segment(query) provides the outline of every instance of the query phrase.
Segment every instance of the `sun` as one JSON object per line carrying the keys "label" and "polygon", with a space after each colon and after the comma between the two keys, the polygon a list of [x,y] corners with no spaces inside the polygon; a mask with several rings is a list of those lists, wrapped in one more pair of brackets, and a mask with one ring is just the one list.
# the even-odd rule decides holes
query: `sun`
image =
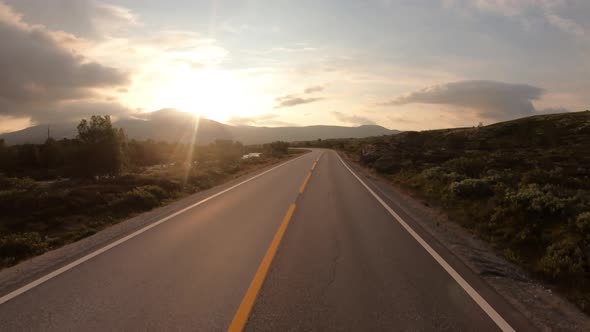
{"label": "sun", "polygon": [[242,82],[230,73],[226,71],[211,69],[204,69],[194,70],[183,68],[177,68],[167,73],[154,93],[155,104],[162,108],[167,107],[204,116],[210,119],[222,122],[233,116],[239,116],[249,111],[243,107],[247,104]]}
{"label": "sun", "polygon": [[260,113],[269,109],[269,89],[268,82],[257,78],[247,71],[221,68],[219,64],[208,64],[200,65],[175,56],[154,60],[141,66],[140,70],[134,75],[131,86],[120,93],[120,99],[122,103],[143,112],[149,112],[167,108],[171,108],[201,116],[220,122],[230,123],[233,118],[246,118]]}

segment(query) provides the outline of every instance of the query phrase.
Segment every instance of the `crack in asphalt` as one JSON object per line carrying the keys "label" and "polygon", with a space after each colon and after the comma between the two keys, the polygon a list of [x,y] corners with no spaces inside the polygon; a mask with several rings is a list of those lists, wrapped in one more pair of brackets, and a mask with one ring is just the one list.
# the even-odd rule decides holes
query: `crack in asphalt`
{"label": "crack in asphalt", "polygon": [[336,252],[330,263],[330,269],[328,281],[323,288],[322,293],[322,298],[325,298],[328,290],[334,283],[336,278],[336,272],[338,263],[340,259],[341,250],[340,249],[340,241],[339,241],[337,236],[335,236],[336,250]]}

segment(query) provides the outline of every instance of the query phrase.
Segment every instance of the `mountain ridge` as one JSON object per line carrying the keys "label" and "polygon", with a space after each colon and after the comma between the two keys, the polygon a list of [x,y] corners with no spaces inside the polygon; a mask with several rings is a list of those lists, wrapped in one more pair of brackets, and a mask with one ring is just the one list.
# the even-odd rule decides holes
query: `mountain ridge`
{"label": "mountain ridge", "polygon": [[[194,137],[196,144],[207,144],[217,139],[229,139],[241,142],[245,144],[262,144],[277,140],[288,141],[299,141],[335,138],[356,138],[394,134],[401,132],[376,125],[364,125],[353,127],[322,125],[279,127],[236,126],[222,123],[204,118],[198,118],[190,114],[178,111],[161,110],[143,114],[139,117],[129,117],[114,121],[113,127],[122,128],[130,139],[144,140],[149,139],[159,141],[178,142],[176,141],[189,142]],[[0,139],[5,139],[5,144],[10,145],[29,143],[43,143],[47,138],[49,129],[49,135],[55,139],[72,138],[76,137],[76,122],[65,122],[48,125],[39,125],[12,132],[0,134]]]}

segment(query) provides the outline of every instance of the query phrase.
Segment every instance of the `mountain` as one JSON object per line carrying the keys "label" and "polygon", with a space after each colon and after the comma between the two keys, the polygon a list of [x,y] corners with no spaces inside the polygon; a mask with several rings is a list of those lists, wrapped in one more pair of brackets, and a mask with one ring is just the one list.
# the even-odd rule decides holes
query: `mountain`
{"label": "mountain", "polygon": [[331,126],[323,125],[314,125],[316,126],[294,127],[263,127],[243,126],[231,127],[231,130],[236,140],[251,144],[270,142],[275,140],[290,141],[302,141],[318,139],[339,138],[358,138],[374,136],[389,135],[399,133],[397,130],[390,130],[377,125],[364,125],[356,127]]}
{"label": "mountain", "polygon": [[[114,122],[114,127],[123,128],[129,139],[165,141],[173,142],[180,141],[187,142],[191,140],[194,134],[196,144],[207,144],[217,139],[229,139],[239,141],[245,144],[260,144],[278,140],[289,141],[297,141],[334,138],[356,138],[394,134],[400,132],[375,125],[365,125],[357,127],[332,126],[274,127],[234,126],[203,118],[198,119],[188,113],[166,109],[131,118],[125,118]],[[9,133],[0,134],[0,139],[4,139],[6,144],[41,143],[46,140],[49,126],[51,137],[58,139],[75,137],[77,132],[76,123],[59,123],[49,125],[40,125]]]}

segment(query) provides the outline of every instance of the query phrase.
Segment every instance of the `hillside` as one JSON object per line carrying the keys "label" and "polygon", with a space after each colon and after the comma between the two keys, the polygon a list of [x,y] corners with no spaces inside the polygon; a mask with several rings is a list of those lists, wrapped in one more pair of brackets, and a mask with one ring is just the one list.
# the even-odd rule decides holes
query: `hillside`
{"label": "hillside", "polygon": [[522,266],[534,275],[551,283],[587,312],[590,312],[590,111],[582,112],[535,116],[481,127],[409,132],[396,135],[357,140],[330,140],[321,142],[321,146],[338,148],[345,151],[362,164],[377,171],[388,179],[446,213],[453,220],[486,240],[506,258]]}
{"label": "hillside", "polygon": [[[287,141],[294,141],[337,138],[354,138],[392,134],[399,132],[374,125],[365,125],[357,127],[329,126],[275,127],[233,126],[202,118],[198,122],[197,128],[195,131],[194,116],[187,113],[170,110],[163,110],[143,115],[141,118],[127,118],[114,122],[115,127],[123,128],[129,138],[141,140],[150,139],[158,141],[176,142],[180,141],[189,142],[196,131],[196,143],[201,144],[207,144],[217,139],[227,139],[236,140],[246,144],[260,144],[278,140]],[[9,133],[0,134],[0,139],[4,139],[7,145],[29,143],[41,143],[46,141],[48,125],[40,125]],[[50,125],[51,135],[54,139],[73,138],[76,134],[76,123],[60,123]]]}
{"label": "hillside", "polygon": [[583,112],[534,116],[481,127],[434,130],[419,132],[406,132],[399,135],[385,137],[365,146],[361,158],[363,162],[383,171],[390,171],[402,169],[406,160],[411,159],[414,167],[424,168],[442,163],[459,156],[478,154],[484,154],[488,158],[492,158],[495,154],[509,153],[510,157],[502,166],[526,170],[530,167],[549,167],[559,165],[573,158],[587,166],[588,156],[585,150],[590,142],[590,111]]}

